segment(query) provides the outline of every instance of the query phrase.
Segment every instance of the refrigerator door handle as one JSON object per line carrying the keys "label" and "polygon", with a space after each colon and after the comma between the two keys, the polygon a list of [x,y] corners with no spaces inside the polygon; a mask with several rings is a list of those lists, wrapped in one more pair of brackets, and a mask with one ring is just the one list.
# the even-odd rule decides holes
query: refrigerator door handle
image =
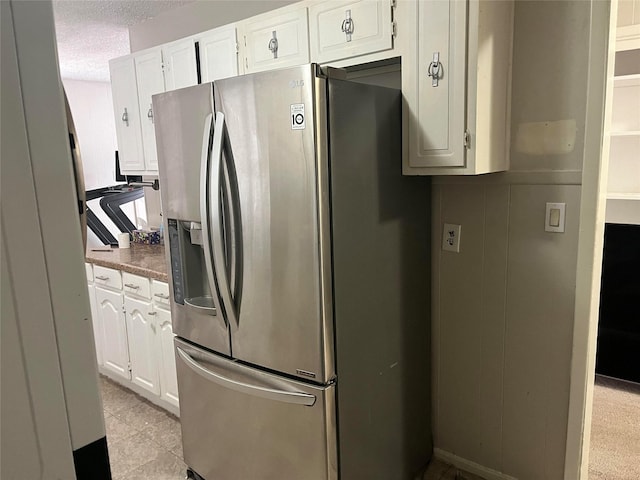
{"label": "refrigerator door handle", "polygon": [[237,328],[239,325],[236,311],[232,296],[225,263],[225,255],[223,250],[224,240],[224,234],[222,230],[221,206],[221,184],[223,176],[222,167],[223,146],[225,122],[223,113],[217,112],[216,114],[212,149],[209,184],[210,188],[208,192],[211,218],[211,230],[213,234],[213,266],[217,282],[218,292],[220,296],[223,312],[229,323]]}
{"label": "refrigerator door handle", "polygon": [[177,353],[189,368],[199,375],[223,387],[243,393],[282,402],[307,406],[314,406],[316,399],[315,395],[309,394],[302,392],[292,392],[274,389],[242,382],[228,378],[218,373],[213,372],[205,368],[198,363],[186,352],[181,348],[177,346],[176,349]]}
{"label": "refrigerator door handle", "polygon": [[[201,163],[200,188],[201,192],[200,205],[202,233],[202,243],[207,277],[213,296],[215,291],[215,284],[212,256],[212,249],[209,225],[209,218],[208,199],[210,195],[211,185],[209,181],[211,150],[211,142],[213,123],[213,114],[209,113],[205,120],[203,135],[203,141],[201,153]],[[222,315],[218,316],[226,327],[226,318]]]}

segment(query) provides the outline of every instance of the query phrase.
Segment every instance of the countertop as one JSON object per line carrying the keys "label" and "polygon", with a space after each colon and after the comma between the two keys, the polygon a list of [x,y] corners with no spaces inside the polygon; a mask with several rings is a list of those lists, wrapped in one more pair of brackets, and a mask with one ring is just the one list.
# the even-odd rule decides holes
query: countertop
{"label": "countertop", "polygon": [[167,267],[164,246],[160,245],[148,245],[131,243],[131,247],[127,249],[112,248],[108,247],[94,247],[99,250],[109,250],[107,251],[94,251],[90,248],[88,248],[85,256],[86,262],[102,266],[116,269],[133,274],[139,275],[166,282],[168,281]]}

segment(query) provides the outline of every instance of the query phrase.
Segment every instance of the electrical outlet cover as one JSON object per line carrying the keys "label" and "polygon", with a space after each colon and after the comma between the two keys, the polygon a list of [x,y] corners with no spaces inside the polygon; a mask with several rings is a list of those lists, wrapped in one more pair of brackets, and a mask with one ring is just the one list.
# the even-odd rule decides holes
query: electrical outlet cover
{"label": "electrical outlet cover", "polygon": [[460,249],[460,243],[461,225],[451,224],[444,224],[442,242],[442,249],[446,251],[450,251],[454,252],[459,253]]}

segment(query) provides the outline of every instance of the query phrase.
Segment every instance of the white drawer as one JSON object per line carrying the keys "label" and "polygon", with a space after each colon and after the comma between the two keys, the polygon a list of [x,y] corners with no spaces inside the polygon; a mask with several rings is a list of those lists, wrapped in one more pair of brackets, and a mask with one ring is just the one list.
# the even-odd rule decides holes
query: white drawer
{"label": "white drawer", "polygon": [[123,272],[123,281],[125,294],[138,296],[144,298],[150,299],[151,297],[149,278],[143,277],[125,272]]}
{"label": "white drawer", "polygon": [[156,280],[152,280],[151,291],[152,289],[152,299],[157,305],[162,306],[169,308],[170,306],[170,299],[169,288],[167,283],[158,281]]}
{"label": "white drawer", "polygon": [[94,278],[94,283],[101,286],[117,290],[122,290],[122,279],[120,271],[96,265],[95,264],[93,268]]}
{"label": "white drawer", "polygon": [[92,264],[88,263],[85,263],[85,267],[87,280],[89,282],[93,282],[94,280],[93,272],[93,268]]}

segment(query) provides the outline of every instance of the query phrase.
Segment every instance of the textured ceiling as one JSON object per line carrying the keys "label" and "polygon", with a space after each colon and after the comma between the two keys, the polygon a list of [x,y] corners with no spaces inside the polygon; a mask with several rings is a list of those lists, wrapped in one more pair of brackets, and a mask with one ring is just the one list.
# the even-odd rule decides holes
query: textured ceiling
{"label": "textured ceiling", "polygon": [[53,0],[59,61],[62,78],[97,81],[109,81],[108,60],[130,53],[128,27],[149,19],[166,10],[179,7],[194,0]]}

